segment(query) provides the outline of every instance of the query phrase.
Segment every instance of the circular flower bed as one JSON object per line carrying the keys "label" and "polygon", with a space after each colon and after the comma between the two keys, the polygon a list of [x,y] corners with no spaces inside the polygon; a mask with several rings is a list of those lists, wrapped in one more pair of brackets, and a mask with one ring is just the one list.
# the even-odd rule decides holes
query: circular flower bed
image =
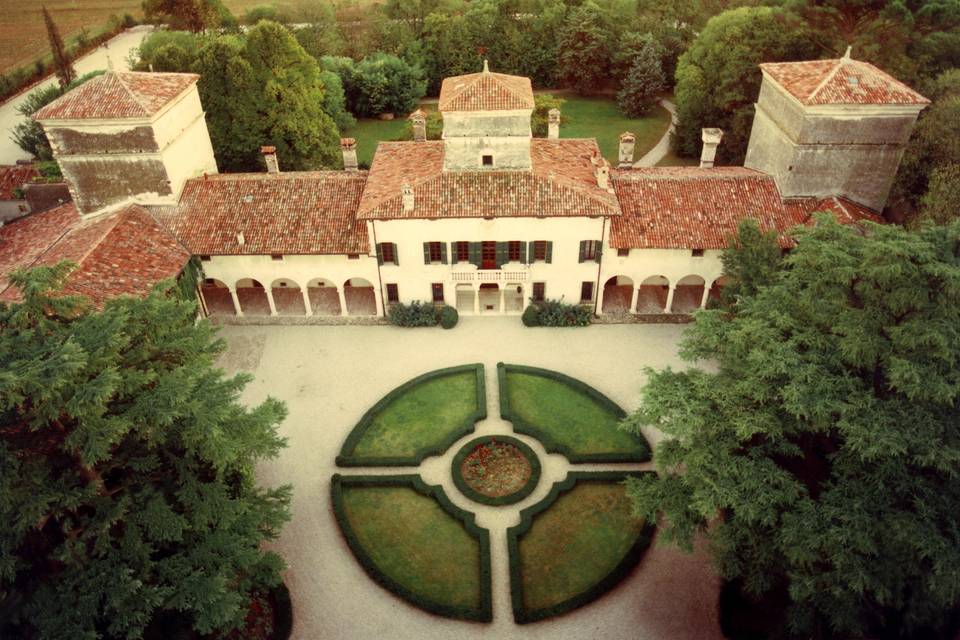
{"label": "circular flower bed", "polygon": [[453,459],[452,472],[454,482],[459,490],[470,499],[479,503],[494,506],[513,504],[528,496],[536,487],[540,473],[540,463],[532,449],[518,439],[503,435],[478,438],[465,444]]}

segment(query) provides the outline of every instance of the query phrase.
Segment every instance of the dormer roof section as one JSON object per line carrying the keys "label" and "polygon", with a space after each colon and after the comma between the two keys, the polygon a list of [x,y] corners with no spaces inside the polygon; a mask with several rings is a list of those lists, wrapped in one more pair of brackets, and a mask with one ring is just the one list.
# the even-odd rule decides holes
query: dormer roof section
{"label": "dormer roof section", "polygon": [[931,103],[928,99],[872,64],[850,58],[849,50],[847,55],[839,59],[761,64],[760,67],[765,76],[772,80],[805,106],[848,105],[913,105],[922,106]]}
{"label": "dormer roof section", "polygon": [[534,100],[530,78],[490,72],[485,64],[483,72],[445,78],[442,83],[438,107],[441,112],[467,112],[534,109]]}
{"label": "dormer roof section", "polygon": [[119,72],[111,71],[86,82],[36,112],[33,117],[38,121],[67,120],[146,120],[152,118],[187,89],[198,81],[199,76],[195,74],[175,73]]}

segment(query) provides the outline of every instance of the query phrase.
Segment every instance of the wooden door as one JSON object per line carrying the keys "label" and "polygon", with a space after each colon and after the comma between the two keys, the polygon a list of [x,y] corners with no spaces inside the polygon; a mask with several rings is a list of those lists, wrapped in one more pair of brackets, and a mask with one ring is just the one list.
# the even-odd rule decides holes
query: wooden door
{"label": "wooden door", "polygon": [[482,245],[481,262],[482,260],[481,269],[497,269],[496,258],[496,242],[492,241],[483,241]]}

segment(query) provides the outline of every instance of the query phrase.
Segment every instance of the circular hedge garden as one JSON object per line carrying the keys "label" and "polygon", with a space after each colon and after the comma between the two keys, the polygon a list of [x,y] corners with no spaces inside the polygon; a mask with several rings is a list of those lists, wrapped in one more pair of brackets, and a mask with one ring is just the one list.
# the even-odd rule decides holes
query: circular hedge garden
{"label": "circular hedge garden", "polygon": [[454,457],[451,470],[454,483],[464,495],[475,502],[490,506],[499,506],[513,504],[529,496],[537,486],[541,471],[540,463],[534,451],[523,442],[510,436],[497,435],[477,438],[464,445]]}

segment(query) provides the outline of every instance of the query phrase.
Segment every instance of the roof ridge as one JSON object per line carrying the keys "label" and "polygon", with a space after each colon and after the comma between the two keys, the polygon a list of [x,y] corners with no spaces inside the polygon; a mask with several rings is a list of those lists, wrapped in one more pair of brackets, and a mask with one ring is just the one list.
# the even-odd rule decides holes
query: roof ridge
{"label": "roof ridge", "polygon": [[813,100],[820,91],[835,77],[846,61],[851,61],[851,58],[840,58],[835,60],[831,60],[835,63],[833,68],[819,84],[814,89],[807,97],[806,100]]}
{"label": "roof ridge", "polygon": [[141,108],[144,116],[149,116],[149,110],[147,106],[126,83],[119,72],[111,70],[104,75],[113,75],[127,93]]}

